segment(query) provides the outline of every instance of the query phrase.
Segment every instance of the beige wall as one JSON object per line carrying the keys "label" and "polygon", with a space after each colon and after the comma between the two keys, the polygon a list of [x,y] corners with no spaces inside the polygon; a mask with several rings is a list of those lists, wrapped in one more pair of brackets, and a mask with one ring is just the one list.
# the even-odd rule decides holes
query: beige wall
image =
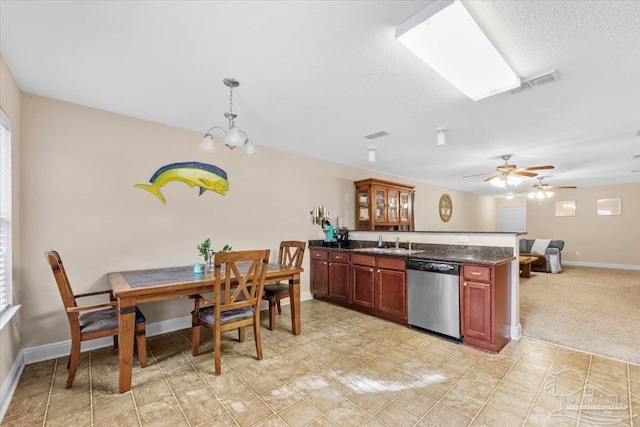
{"label": "beige wall", "polygon": [[[563,261],[610,264],[640,267],[640,229],[638,225],[640,220],[640,183],[587,187],[571,190],[557,191],[553,198],[540,201],[536,200],[527,200],[527,229],[529,238],[550,238],[564,240],[565,246],[562,255]],[[622,216],[596,216],[596,200],[603,198],[622,198]],[[577,212],[575,217],[555,217],[555,201],[575,200],[577,204]],[[575,254],[579,251],[580,255]]]}
{"label": "beige wall", "polygon": [[[20,191],[20,174],[21,106],[20,91],[12,74],[1,55],[0,58],[0,105],[11,120],[12,130],[12,192],[13,196],[12,205],[12,220],[13,224],[12,237],[14,271],[12,271],[14,304],[21,303],[20,287],[21,279],[20,270],[15,267],[20,265],[20,205],[19,201]],[[7,375],[18,355],[20,348],[20,311],[0,332],[0,384],[4,384]]]}
{"label": "beige wall", "polygon": [[[108,288],[105,272],[149,267],[192,264],[198,261],[196,245],[210,236],[214,248],[229,244],[236,250],[271,247],[273,260],[280,239],[318,239],[320,227],[311,224],[309,212],[314,205],[325,205],[332,217],[343,216],[349,228],[354,224],[354,181],[371,177],[414,184],[408,181],[364,170],[261,147],[256,155],[249,156],[221,147],[216,155],[198,150],[201,134],[23,93],[23,240],[23,258],[29,262],[24,274],[23,300],[28,302],[23,309],[22,346],[29,347],[69,339],[68,327],[51,272],[42,253],[49,249],[59,250],[76,292]],[[160,166],[179,161],[199,161],[216,165],[229,173],[230,190],[225,197],[208,191],[198,198],[198,190],[181,183],[171,183],[161,189],[168,203],[164,206],[153,195],[132,186],[147,181]],[[465,193],[449,191],[454,201],[454,229],[488,229],[494,219],[493,200]],[[420,183],[417,188],[418,227],[438,230],[437,202],[444,189]],[[191,307],[187,300],[172,300],[142,306],[150,323],[189,315]],[[309,292],[308,263],[306,258],[301,291]],[[434,210],[422,219],[420,211]],[[479,214],[488,206],[491,215]]]}

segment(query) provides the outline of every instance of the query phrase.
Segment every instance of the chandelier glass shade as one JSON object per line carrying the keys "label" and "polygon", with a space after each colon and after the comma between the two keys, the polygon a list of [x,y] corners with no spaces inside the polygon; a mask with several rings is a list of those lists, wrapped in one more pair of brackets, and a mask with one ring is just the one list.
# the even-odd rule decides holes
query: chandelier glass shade
{"label": "chandelier glass shade", "polygon": [[510,174],[506,176],[497,176],[493,178],[489,181],[493,186],[500,188],[505,188],[506,185],[511,186],[515,186],[519,185],[523,180],[517,176],[515,176]]}
{"label": "chandelier glass shade", "polygon": [[233,113],[233,89],[239,86],[239,82],[231,78],[224,78],[223,83],[230,88],[230,109],[224,115],[228,120],[228,129],[218,126],[213,126],[206,132],[200,145],[201,149],[215,153],[217,150],[214,143],[212,132],[217,129],[221,131],[224,135],[224,143],[228,148],[232,150],[237,147],[244,145],[243,154],[252,154],[256,152],[255,147],[248,137],[246,133],[237,127],[234,122],[237,114]]}
{"label": "chandelier glass shade", "polygon": [[539,189],[538,190],[532,191],[528,193],[527,197],[530,199],[536,199],[541,200],[543,199],[552,197],[555,193],[551,191],[546,191]]}

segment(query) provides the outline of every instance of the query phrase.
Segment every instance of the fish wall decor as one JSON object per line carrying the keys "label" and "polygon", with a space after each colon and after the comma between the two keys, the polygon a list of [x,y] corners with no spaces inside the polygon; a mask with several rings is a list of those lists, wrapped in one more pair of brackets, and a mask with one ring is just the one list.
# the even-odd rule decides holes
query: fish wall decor
{"label": "fish wall decor", "polygon": [[182,162],[180,163],[174,163],[163,166],[156,171],[149,181],[152,184],[136,184],[133,186],[146,190],[153,194],[165,205],[166,201],[159,189],[171,181],[180,181],[185,183],[191,187],[198,186],[200,196],[207,190],[212,191],[224,196],[230,187],[227,178],[227,173],[214,165],[197,162]]}

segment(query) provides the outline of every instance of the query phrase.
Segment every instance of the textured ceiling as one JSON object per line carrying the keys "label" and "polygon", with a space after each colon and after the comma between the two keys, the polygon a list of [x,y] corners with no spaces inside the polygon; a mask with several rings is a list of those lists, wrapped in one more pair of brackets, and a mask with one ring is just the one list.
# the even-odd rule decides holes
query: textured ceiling
{"label": "textured ceiling", "polygon": [[[0,1],[0,51],[23,91],[201,132],[227,122],[223,115],[228,109],[228,88],[221,83],[226,76],[238,79],[242,83],[234,94],[234,111],[239,115],[237,123],[259,147],[266,146],[480,194],[499,196],[504,192],[483,182],[483,177],[461,178],[466,175],[495,171],[503,154],[513,154],[511,161],[519,167],[552,164],[557,168],[540,173],[548,184],[586,186],[640,181],[640,160],[632,160],[640,151],[640,24],[640,1],[471,1],[463,3],[518,75],[525,79],[555,69],[561,77],[559,81],[513,95],[506,92],[474,103],[394,39],[395,26],[431,2],[427,1],[366,1],[156,2]],[[446,147],[437,148],[435,128],[448,127]],[[370,142],[362,136],[385,128],[392,134]],[[377,145],[377,163],[367,162],[367,146]],[[518,186],[520,190],[535,185],[535,177]]]}

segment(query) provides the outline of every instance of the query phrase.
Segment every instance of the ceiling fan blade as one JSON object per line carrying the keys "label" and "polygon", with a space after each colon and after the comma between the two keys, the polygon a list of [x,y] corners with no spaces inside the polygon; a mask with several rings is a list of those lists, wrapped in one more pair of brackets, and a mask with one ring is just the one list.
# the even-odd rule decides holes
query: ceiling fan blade
{"label": "ceiling fan blade", "polygon": [[462,177],[465,178],[473,177],[486,175],[491,173],[493,172],[486,172],[488,173],[483,173],[468,175]]}
{"label": "ceiling fan blade", "polygon": [[578,187],[576,186],[553,186],[550,188],[555,189],[574,189]]}
{"label": "ceiling fan blade", "polygon": [[545,165],[543,166],[537,166],[521,168],[520,170],[541,170],[550,169],[554,169],[554,166],[550,165]]}
{"label": "ceiling fan blade", "polygon": [[502,176],[501,174],[497,174],[493,175],[483,180],[486,182],[492,180],[494,178]]}
{"label": "ceiling fan blade", "polygon": [[529,177],[533,177],[537,176],[537,174],[532,172],[528,172],[523,170],[515,170],[517,171],[513,171],[512,173],[517,175]]}

